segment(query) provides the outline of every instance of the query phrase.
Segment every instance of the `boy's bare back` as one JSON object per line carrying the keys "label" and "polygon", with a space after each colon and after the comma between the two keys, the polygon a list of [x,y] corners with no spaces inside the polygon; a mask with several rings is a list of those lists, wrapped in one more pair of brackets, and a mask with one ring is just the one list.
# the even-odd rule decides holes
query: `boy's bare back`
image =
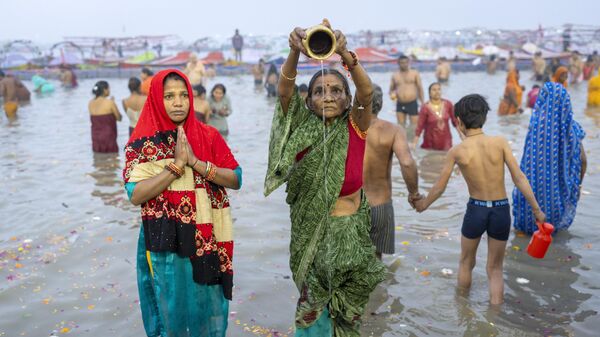
{"label": "boy's bare back", "polygon": [[[479,134],[466,138],[458,145],[451,149],[449,154],[458,166],[468,186],[470,197],[481,200],[500,200],[506,198],[504,167],[506,161],[513,157],[506,139],[500,136],[487,136],[483,134]],[[506,157],[509,150],[510,158]]]}

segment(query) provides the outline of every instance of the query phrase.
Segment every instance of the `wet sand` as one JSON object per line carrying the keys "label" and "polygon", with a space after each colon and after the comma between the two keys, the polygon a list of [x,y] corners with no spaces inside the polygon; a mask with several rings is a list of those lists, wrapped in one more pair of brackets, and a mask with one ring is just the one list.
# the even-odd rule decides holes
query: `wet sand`
{"label": "wet sand", "polygon": [[[91,150],[90,123],[86,107],[94,81],[82,80],[78,88],[70,91],[60,89],[49,96],[33,96],[31,105],[20,108],[18,121],[10,122],[2,115],[0,122],[1,193],[0,207],[0,336],[47,336],[51,335],[100,336],[144,336],[139,307],[135,271],[135,251],[139,230],[139,209],[128,202],[122,184],[123,155],[94,155]],[[587,132],[588,173],[575,221],[570,230],[557,235],[545,259],[536,261],[525,253],[528,238],[510,234],[504,272],[506,303],[498,308],[489,307],[485,261],[487,244],[481,240],[470,296],[458,295],[455,288],[459,251],[460,227],[468,195],[464,180],[455,172],[444,195],[426,213],[418,214],[409,207],[398,164],[393,167],[393,198],[396,214],[396,255],[383,258],[390,271],[388,277],[372,295],[362,330],[365,336],[595,336],[600,323],[597,310],[600,306],[600,255],[597,249],[600,239],[600,211],[593,206],[600,201],[600,141],[600,113],[584,113],[587,84],[570,87],[576,118]],[[244,185],[241,191],[231,191],[236,241],[234,261],[235,281],[234,298],[231,303],[228,336],[292,336],[293,317],[297,293],[288,267],[289,215],[283,188],[265,200],[262,190],[267,158],[267,146],[274,101],[266,99],[264,90],[255,91],[250,75],[213,79],[226,85],[233,105],[228,142],[244,170]],[[477,92],[487,97],[494,111],[504,88],[504,72],[492,76],[481,73],[455,73],[443,90],[443,97],[455,101],[465,94]],[[515,155],[520,158],[530,114],[500,119],[491,111],[484,131],[490,134],[501,134],[510,139]],[[421,188],[427,191],[439,174],[444,154],[419,150],[414,154],[419,165]],[[109,80],[112,93],[118,101],[127,96],[126,80]],[[387,97],[380,117],[395,122],[394,106]],[[371,73],[373,80],[385,89],[389,84],[390,73]],[[127,142],[128,121],[118,124],[120,148]],[[423,73],[425,87],[433,81],[433,73]],[[298,83],[308,83],[308,76],[298,76]],[[453,275],[444,275],[443,268],[452,269]],[[507,176],[507,192],[514,187]],[[523,84],[530,88],[533,82],[524,79]],[[531,73],[523,71],[522,78],[528,79]]]}

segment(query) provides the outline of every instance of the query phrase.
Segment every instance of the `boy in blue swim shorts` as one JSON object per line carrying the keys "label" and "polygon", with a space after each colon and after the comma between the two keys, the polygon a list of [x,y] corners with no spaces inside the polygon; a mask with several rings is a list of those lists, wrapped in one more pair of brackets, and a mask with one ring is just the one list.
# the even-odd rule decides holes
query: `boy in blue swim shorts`
{"label": "boy in blue swim shorts", "polygon": [[506,165],[517,188],[521,191],[532,208],[537,221],[544,222],[545,216],[538,204],[528,181],[518,164],[506,139],[500,136],[488,136],[482,131],[489,107],[483,96],[472,94],[464,97],[455,104],[455,114],[458,120],[458,127],[465,136],[463,141],[448,152],[439,180],[434,184],[426,198],[416,202],[417,211],[422,212],[441,196],[447,185],[455,164],[457,164],[467,184],[470,196],[461,231],[461,253],[458,276],[458,288],[469,289],[471,284],[472,272],[476,262],[476,252],[482,235],[487,231],[488,245],[487,271],[491,304],[499,304],[503,302],[503,261],[511,224],[510,209],[504,182],[505,169]]}

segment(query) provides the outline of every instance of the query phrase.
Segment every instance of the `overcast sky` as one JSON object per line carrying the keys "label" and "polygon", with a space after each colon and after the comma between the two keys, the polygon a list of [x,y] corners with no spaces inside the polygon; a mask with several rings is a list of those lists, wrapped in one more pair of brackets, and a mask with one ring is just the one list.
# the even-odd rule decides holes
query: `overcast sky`
{"label": "overcast sky", "polygon": [[538,24],[545,26],[559,26],[564,23],[585,24],[600,24],[600,0],[543,1],[535,0],[429,0],[373,0],[321,1],[317,0],[299,1],[271,0],[260,1],[238,0],[97,0],[0,0],[0,40],[27,39],[42,42],[58,42],[65,36],[125,36],[175,34],[189,42],[204,36],[231,36],[235,28],[239,28],[242,34],[287,34],[295,25],[304,27],[319,23],[323,16],[329,18],[333,26],[347,32],[370,29],[375,30],[407,28],[412,29],[451,29],[477,26],[481,27],[505,29],[518,28],[537,28]]}

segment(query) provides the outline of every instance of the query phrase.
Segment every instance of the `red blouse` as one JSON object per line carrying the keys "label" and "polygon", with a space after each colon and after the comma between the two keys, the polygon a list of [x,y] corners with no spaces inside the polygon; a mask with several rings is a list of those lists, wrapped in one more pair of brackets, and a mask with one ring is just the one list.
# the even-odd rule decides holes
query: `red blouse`
{"label": "red blouse", "polygon": [[[341,197],[353,194],[361,188],[363,184],[363,163],[366,144],[366,134],[360,131],[357,126],[352,124],[351,118],[349,118],[348,123],[349,140],[347,152],[347,156],[345,166],[345,177],[339,196]],[[307,148],[296,155],[296,161],[301,160],[308,152],[310,148]]]}
{"label": "red blouse", "polygon": [[415,132],[415,136],[419,137],[423,131],[425,132],[423,142],[421,147],[425,149],[442,150],[449,150],[452,146],[452,136],[450,130],[449,121],[455,128],[457,125],[457,120],[454,114],[454,108],[452,102],[442,99],[441,117],[438,117],[435,112],[431,109],[429,102],[427,104],[423,104],[420,110],[418,122]]}

